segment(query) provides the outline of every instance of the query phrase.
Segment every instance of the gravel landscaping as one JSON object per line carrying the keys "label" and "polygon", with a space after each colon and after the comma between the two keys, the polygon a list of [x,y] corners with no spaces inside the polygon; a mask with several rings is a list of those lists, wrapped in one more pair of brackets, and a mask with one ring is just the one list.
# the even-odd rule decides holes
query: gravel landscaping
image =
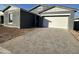
{"label": "gravel landscaping", "polygon": [[53,53],[57,54],[66,53],[64,54],[68,53],[69,54],[74,53],[72,54],[77,53],[79,53],[79,41],[74,38],[74,37],[68,30],[62,29],[56,29],[52,28],[54,29],[50,28],[51,29],[45,28],[39,28],[37,29],[36,29],[30,32],[29,33],[16,38],[8,41],[4,43],[0,44],[0,46],[8,50],[12,53],[20,54],[24,53],[23,54],[25,53],[26,54],[30,53],[35,54],[40,54],[38,53],[43,54],[52,54]]}
{"label": "gravel landscaping", "polygon": [[12,28],[0,26],[0,43],[2,43],[12,39],[25,34],[33,30],[34,29],[22,29]]}
{"label": "gravel landscaping", "polygon": [[5,49],[1,47],[0,48],[0,54],[11,54],[11,52],[10,51]]}

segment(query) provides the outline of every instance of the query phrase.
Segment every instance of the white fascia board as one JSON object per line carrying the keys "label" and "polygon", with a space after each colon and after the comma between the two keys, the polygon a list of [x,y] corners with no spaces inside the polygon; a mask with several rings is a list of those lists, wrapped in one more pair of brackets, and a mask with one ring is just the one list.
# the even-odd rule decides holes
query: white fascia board
{"label": "white fascia board", "polygon": [[57,15],[55,16],[60,15],[72,15],[70,14],[41,14],[41,16],[54,16]]}

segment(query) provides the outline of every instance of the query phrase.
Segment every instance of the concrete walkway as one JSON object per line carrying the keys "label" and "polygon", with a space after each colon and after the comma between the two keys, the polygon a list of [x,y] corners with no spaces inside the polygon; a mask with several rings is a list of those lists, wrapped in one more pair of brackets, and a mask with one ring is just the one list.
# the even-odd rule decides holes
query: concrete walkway
{"label": "concrete walkway", "polygon": [[36,29],[33,31],[27,34],[16,38],[4,43],[0,44],[0,46],[8,50],[12,53],[24,53],[22,54],[27,53],[27,54],[30,53],[39,53],[43,54],[48,53],[46,54],[50,53],[48,54],[53,53],[79,53],[79,41],[77,41],[74,37],[69,31],[62,29],[53,29],[49,28],[51,29],[44,28],[40,29],[42,28],[37,28],[39,29]]}
{"label": "concrete walkway", "polygon": [[11,52],[10,51],[5,49],[1,47],[0,48],[0,54],[11,54]]}

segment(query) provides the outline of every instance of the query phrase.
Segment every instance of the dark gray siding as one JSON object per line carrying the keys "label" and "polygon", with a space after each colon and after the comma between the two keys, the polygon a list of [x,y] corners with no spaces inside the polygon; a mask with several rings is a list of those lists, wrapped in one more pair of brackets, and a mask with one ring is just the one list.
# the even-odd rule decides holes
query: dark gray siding
{"label": "dark gray siding", "polygon": [[0,24],[2,24],[1,21],[1,15],[0,18]]}
{"label": "dark gray siding", "polygon": [[33,13],[28,12],[25,10],[21,9],[20,12],[20,20],[21,18],[20,23],[20,27],[23,28],[27,28],[38,27],[42,27],[43,21],[41,16],[40,18],[40,16]]}
{"label": "dark gray siding", "polygon": [[36,27],[42,27],[43,25],[43,17],[37,15],[35,21],[36,19]]}
{"label": "dark gray siding", "polygon": [[35,26],[35,15],[26,11],[27,10],[20,9],[20,20],[21,18],[20,23],[20,28],[31,28]]}
{"label": "dark gray siding", "polygon": [[74,30],[79,31],[79,21],[74,21]]}
{"label": "dark gray siding", "polygon": [[38,18],[40,19],[39,23],[39,27],[43,27],[43,17]]}
{"label": "dark gray siding", "polygon": [[3,24],[4,22],[4,16],[0,16],[0,24]]}

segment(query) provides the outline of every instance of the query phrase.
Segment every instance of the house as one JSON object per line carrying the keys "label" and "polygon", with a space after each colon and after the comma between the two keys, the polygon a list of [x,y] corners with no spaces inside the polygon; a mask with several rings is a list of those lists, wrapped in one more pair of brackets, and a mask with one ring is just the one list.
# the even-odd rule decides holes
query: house
{"label": "house", "polygon": [[0,10],[0,25],[2,25],[4,21],[3,18],[4,13]]}
{"label": "house", "polygon": [[[67,7],[61,6],[54,6],[48,7],[48,5],[46,9],[46,6],[39,5],[41,6],[38,6],[30,10],[32,11],[29,12],[34,12],[34,14],[37,9],[36,15],[37,14],[39,14],[42,18],[42,25],[43,27],[52,28],[58,28],[69,29],[73,29],[74,27],[74,15],[77,9]],[[40,9],[42,10],[39,10]]]}
{"label": "house", "polygon": [[24,9],[16,7],[17,6],[9,6],[4,9],[3,12],[4,13],[2,17],[3,20],[2,21],[3,25],[9,27],[21,28],[25,28],[40,27],[53,28],[57,28],[70,29],[74,29],[74,15],[77,9],[67,7],[61,6],[54,6],[42,5],[38,5],[34,7],[28,11]]}
{"label": "house", "polygon": [[27,11],[27,10],[13,6],[9,6],[7,7],[3,10],[4,14],[4,24],[2,25],[9,27],[22,28],[31,28],[35,26],[35,16],[39,16],[35,14]]}

